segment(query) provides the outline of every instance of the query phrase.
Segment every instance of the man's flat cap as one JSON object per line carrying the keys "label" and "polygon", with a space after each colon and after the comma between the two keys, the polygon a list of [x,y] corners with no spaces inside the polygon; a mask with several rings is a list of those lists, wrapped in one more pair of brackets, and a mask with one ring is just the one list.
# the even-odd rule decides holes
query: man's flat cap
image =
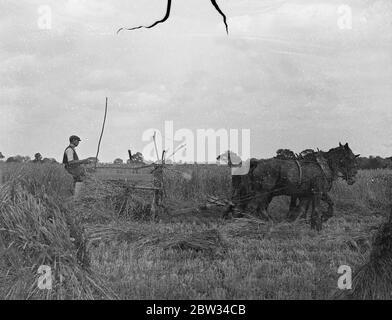
{"label": "man's flat cap", "polygon": [[81,141],[81,140],[78,136],[74,135],[72,135],[71,137],[70,135],[69,141],[71,142],[75,140]]}

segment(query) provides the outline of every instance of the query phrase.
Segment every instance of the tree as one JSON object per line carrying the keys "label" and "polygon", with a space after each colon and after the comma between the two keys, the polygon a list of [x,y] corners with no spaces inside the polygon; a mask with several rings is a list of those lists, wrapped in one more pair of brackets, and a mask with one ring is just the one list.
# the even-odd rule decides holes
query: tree
{"label": "tree", "polygon": [[357,162],[359,170],[360,169],[365,169],[363,170],[371,169],[392,168],[392,163],[391,159],[392,157],[387,158],[383,158],[378,156],[369,156],[369,158],[365,157],[361,157],[357,158]]}
{"label": "tree", "polygon": [[21,163],[22,161],[22,157],[20,156],[12,156],[8,158],[7,158],[6,162],[9,163]]}
{"label": "tree", "polygon": [[143,153],[137,152],[135,154],[131,155],[131,159],[128,159],[127,163],[130,164],[140,164],[144,163],[144,158],[142,154]]}
{"label": "tree", "polygon": [[39,163],[43,162],[42,155],[40,153],[36,153],[34,156],[34,160],[31,161],[34,163]]}
{"label": "tree", "polygon": [[119,158],[118,158],[114,160],[113,163],[114,164],[123,164],[123,160]]}
{"label": "tree", "polygon": [[7,158],[6,162],[9,163],[18,163],[29,162],[31,160],[29,156],[23,156],[18,155],[14,156]]}
{"label": "tree", "polygon": [[41,161],[44,163],[53,163],[51,164],[57,163],[56,159],[52,158],[45,158]]}
{"label": "tree", "polygon": [[0,152],[0,160],[1,160],[5,158],[3,154]]}

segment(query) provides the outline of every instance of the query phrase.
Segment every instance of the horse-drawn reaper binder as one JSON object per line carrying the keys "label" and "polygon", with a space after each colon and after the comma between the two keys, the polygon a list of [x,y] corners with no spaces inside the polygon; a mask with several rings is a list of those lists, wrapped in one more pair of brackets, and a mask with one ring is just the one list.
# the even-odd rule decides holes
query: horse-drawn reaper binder
{"label": "horse-drawn reaper binder", "polygon": [[[87,171],[94,176],[95,179],[103,181],[121,181],[125,183],[127,189],[141,190],[153,192],[151,207],[151,214],[152,218],[158,217],[163,210],[164,188],[163,172],[165,165],[165,151],[163,151],[161,159],[159,159],[157,148],[156,148],[157,156],[157,161],[151,164],[131,165],[132,159],[131,151],[128,150],[130,165],[115,164],[111,165],[103,164],[98,164],[98,157],[101,143],[105,127],[108,107],[108,99],[106,96],[105,112],[101,131],[98,144],[94,167],[87,168]],[[81,186],[77,186],[78,188],[75,187],[75,199],[77,199],[80,192]],[[156,147],[156,136],[154,134],[153,138],[155,146]]]}
{"label": "horse-drawn reaper binder", "polygon": [[150,191],[153,195],[151,205],[151,218],[157,218],[162,213],[164,205],[164,194],[163,173],[164,161],[161,163],[156,163],[148,165],[139,166],[119,165],[97,165],[93,172],[94,177],[99,180],[106,181],[120,181],[124,182],[129,190],[139,190]]}

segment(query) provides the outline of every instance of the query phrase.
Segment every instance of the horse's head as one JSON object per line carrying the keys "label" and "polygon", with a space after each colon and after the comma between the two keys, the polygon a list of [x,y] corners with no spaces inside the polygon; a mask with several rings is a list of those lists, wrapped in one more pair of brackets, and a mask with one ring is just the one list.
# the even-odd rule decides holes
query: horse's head
{"label": "horse's head", "polygon": [[358,171],[358,167],[356,159],[360,156],[359,154],[355,155],[350,148],[347,142],[344,146],[339,142],[339,147],[332,150],[332,156],[337,170],[341,175],[342,178],[346,180],[349,185],[355,184],[355,177]]}

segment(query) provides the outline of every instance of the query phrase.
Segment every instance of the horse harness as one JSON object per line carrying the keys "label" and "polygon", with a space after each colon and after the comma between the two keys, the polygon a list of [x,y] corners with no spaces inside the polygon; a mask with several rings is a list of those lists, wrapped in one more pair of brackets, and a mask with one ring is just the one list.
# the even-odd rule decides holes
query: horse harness
{"label": "horse harness", "polygon": [[[315,159],[316,160],[315,162],[320,168],[323,174],[325,179],[328,180],[328,174],[327,174],[330,170],[328,164],[326,160],[316,156]],[[299,160],[296,159],[294,160],[298,168],[299,178],[298,186],[300,186],[302,183],[303,176],[303,172],[301,164]]]}
{"label": "horse harness", "polygon": [[294,161],[296,162],[299,172],[299,180],[298,185],[299,187],[302,183],[302,180],[303,174],[301,165],[299,161],[297,160]]}
{"label": "horse harness", "polygon": [[[331,183],[332,181],[331,170],[328,164],[328,161],[324,158],[316,157],[316,161],[319,166],[320,167],[325,179],[329,182]],[[328,177],[328,173],[331,177],[329,179]]]}

